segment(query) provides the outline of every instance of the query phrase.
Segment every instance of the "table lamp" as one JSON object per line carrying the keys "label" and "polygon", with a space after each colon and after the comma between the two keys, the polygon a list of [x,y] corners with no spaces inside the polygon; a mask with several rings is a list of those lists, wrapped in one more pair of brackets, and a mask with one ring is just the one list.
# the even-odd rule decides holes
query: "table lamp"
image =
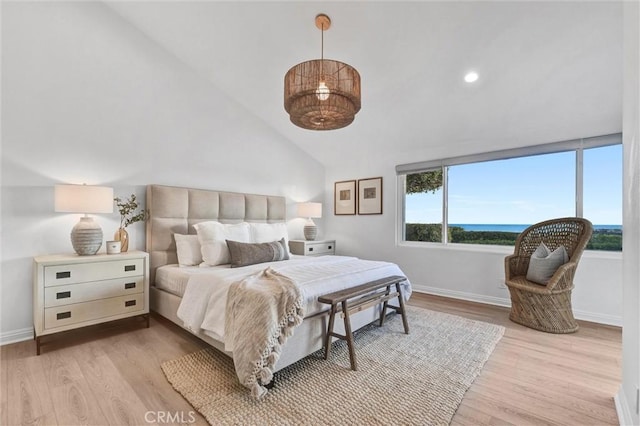
{"label": "table lamp", "polygon": [[88,213],[112,213],[114,204],[113,197],[113,189],[108,187],[81,185],[55,185],[54,197],[55,203],[55,211],[67,213],[83,213],[84,215],[71,231],[71,241],[74,249],[78,255],[95,255],[102,245],[103,235],[101,227],[93,219]]}
{"label": "table lamp", "polygon": [[307,202],[305,203],[298,203],[297,207],[298,217],[305,217],[308,219],[304,227],[304,235],[306,240],[311,241],[316,239],[317,233],[317,227],[311,218],[322,218],[322,203],[312,202]]}

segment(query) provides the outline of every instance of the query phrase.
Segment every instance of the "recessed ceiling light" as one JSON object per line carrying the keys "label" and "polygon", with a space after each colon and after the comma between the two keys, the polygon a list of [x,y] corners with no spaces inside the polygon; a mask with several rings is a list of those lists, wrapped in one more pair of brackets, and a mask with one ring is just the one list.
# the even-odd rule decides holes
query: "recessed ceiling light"
{"label": "recessed ceiling light", "polygon": [[472,72],[467,73],[464,78],[464,79],[467,83],[471,83],[475,82],[478,78],[479,77],[477,73],[472,71]]}

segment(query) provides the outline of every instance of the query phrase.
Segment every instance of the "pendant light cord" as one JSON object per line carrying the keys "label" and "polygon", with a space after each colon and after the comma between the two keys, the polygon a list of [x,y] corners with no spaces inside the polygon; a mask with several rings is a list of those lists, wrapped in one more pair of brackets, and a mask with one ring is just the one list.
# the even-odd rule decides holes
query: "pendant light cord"
{"label": "pendant light cord", "polygon": [[324,44],[324,22],[322,23],[321,36],[321,76],[320,74],[321,81],[324,81],[324,58],[323,54]]}
{"label": "pendant light cord", "polygon": [[322,24],[321,35],[321,60],[323,60],[323,48],[324,30],[324,23]]}

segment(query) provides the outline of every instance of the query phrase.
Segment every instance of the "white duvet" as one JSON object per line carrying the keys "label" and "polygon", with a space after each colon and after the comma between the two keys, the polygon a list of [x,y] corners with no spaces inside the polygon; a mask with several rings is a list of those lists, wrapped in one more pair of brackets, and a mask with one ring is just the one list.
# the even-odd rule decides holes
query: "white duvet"
{"label": "white duvet", "polygon": [[[232,283],[269,268],[292,279],[300,288],[304,298],[306,317],[329,308],[317,302],[318,296],[357,285],[380,278],[393,275],[405,275],[396,264],[380,261],[373,261],[343,256],[322,256],[320,257],[295,257],[287,261],[264,263],[237,268],[211,268],[205,271],[200,271],[189,278],[177,315],[184,322],[184,326],[195,333],[201,332],[217,340],[224,342],[226,351],[234,350],[224,338],[225,322],[225,311],[229,287]],[[405,299],[409,298],[411,291],[410,283],[406,281],[403,285],[403,292]]]}

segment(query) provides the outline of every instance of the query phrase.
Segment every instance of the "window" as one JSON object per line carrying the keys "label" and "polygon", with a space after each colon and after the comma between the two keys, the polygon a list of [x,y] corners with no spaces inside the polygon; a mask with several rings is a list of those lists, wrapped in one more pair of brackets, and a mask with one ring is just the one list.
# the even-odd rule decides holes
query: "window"
{"label": "window", "polygon": [[437,170],[433,171],[429,171],[418,174],[407,175],[406,180],[405,212],[406,222],[406,240],[412,241],[438,242],[442,241],[442,217],[443,211],[442,170]]}
{"label": "window", "polygon": [[618,251],[622,250],[622,151],[620,134],[463,157],[398,166],[397,170],[403,184],[401,193],[403,210],[402,233],[405,241],[435,242],[469,244],[513,245],[519,233],[531,224],[554,217],[581,216],[591,220],[594,225],[594,234],[587,249]]}
{"label": "window", "polygon": [[584,150],[584,177],[583,216],[591,220],[594,225],[594,233],[586,249],[617,251],[622,250],[622,190],[623,184],[622,165],[622,145],[614,145]]}

